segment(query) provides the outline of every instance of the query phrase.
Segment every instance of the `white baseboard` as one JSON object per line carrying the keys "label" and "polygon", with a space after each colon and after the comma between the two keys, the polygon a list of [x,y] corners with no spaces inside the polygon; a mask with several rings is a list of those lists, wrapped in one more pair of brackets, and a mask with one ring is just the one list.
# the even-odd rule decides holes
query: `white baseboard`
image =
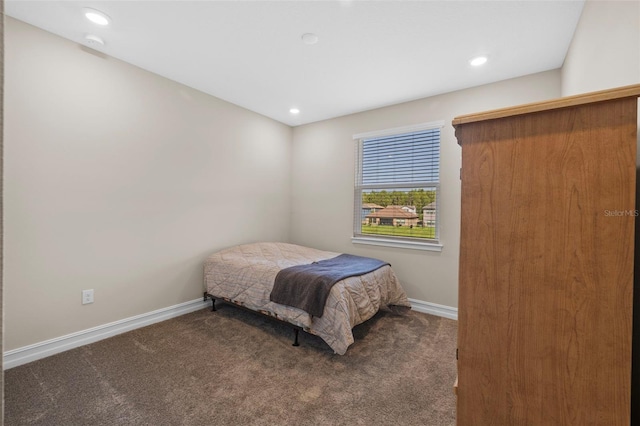
{"label": "white baseboard", "polygon": [[438,316],[456,320],[458,319],[458,309],[456,308],[423,301],[409,298],[409,302],[411,303],[412,309],[418,312],[425,313]]}
{"label": "white baseboard", "polygon": [[[198,299],[153,311],[77,332],[45,341],[4,352],[3,357],[3,369],[8,369],[91,343],[129,331],[186,314],[206,307],[211,303]],[[420,312],[457,320],[457,308],[427,302],[414,299],[409,299],[413,310]]]}
{"label": "white baseboard", "polygon": [[131,317],[59,337],[23,347],[4,352],[3,357],[3,369],[8,369],[59,353],[68,350],[91,343],[129,331],[205,308],[208,304],[200,298],[194,300]]}

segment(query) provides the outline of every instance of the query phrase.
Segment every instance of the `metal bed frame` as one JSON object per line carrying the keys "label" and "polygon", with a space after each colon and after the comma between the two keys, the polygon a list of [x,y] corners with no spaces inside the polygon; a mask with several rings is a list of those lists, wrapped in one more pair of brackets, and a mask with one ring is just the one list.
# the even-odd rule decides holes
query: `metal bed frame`
{"label": "metal bed frame", "polygon": [[261,312],[250,309],[241,305],[237,304],[232,301],[225,298],[217,298],[216,296],[212,295],[205,291],[203,295],[203,301],[206,302],[208,298],[212,300],[212,307],[211,311],[214,312],[217,310],[215,304],[216,300],[237,307],[246,311],[261,315],[274,321],[284,324],[293,328],[295,337],[292,346],[299,346],[299,341],[298,339],[300,330],[304,331],[305,330],[301,327],[282,320],[273,316],[268,315]]}

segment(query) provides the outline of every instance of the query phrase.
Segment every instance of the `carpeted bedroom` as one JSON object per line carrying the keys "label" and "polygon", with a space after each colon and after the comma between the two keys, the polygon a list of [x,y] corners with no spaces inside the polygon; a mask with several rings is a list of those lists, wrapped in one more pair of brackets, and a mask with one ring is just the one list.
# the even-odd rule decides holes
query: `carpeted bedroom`
{"label": "carpeted bedroom", "polygon": [[0,320],[2,360],[0,419],[8,426],[237,426],[379,426],[640,424],[640,308],[640,285],[636,284],[640,262],[638,99],[640,95],[640,1],[559,0],[543,1],[174,1],[0,0],[0,96],[0,208]]}

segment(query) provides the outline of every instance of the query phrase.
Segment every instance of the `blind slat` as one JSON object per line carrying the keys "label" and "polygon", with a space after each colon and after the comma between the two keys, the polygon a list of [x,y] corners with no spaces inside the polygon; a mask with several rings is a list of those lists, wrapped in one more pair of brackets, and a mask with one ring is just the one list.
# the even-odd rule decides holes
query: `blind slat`
{"label": "blind slat", "polygon": [[435,181],[439,179],[440,128],[416,132],[362,140],[362,184],[381,184],[399,182],[409,183],[414,182]]}

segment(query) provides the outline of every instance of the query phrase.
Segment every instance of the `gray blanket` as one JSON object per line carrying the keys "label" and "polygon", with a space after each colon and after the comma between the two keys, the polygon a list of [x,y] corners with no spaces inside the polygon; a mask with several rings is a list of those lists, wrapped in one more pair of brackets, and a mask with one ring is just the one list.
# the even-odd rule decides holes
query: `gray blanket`
{"label": "gray blanket", "polygon": [[336,257],[308,264],[295,266],[283,269],[277,273],[270,297],[271,301],[281,304],[295,307],[304,310],[313,316],[321,317],[331,288],[339,281],[349,277],[363,275],[390,264],[376,259],[346,254],[342,254]]}

